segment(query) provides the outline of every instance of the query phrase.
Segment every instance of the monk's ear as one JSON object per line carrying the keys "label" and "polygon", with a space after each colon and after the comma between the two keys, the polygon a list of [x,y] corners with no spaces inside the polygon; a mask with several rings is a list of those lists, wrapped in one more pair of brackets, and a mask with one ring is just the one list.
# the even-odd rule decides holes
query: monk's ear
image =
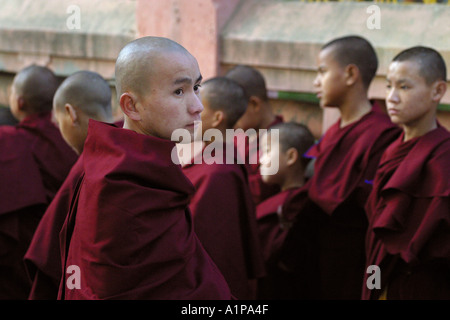
{"label": "monk's ear", "polygon": [[260,111],[262,103],[262,100],[258,97],[254,96],[250,96],[248,104],[248,108],[254,113],[258,113]]}
{"label": "monk's ear", "polygon": [[20,96],[18,96],[17,99],[17,107],[19,111],[26,111],[26,106],[24,98]]}
{"label": "monk's ear", "polygon": [[77,110],[71,104],[67,103],[66,103],[64,107],[65,111],[65,114],[70,117],[72,125],[77,124],[79,121],[79,116]]}
{"label": "monk's ear", "polygon": [[218,110],[220,111],[215,111],[214,115],[213,116],[212,127],[216,128],[225,120],[225,116],[223,112],[223,111]]}
{"label": "monk's ear", "polygon": [[438,81],[433,84],[432,96],[432,100],[435,102],[439,102],[442,99],[446,92],[447,88],[447,83],[444,81]]}
{"label": "monk's ear", "polygon": [[125,92],[120,96],[119,103],[122,110],[126,116],[132,120],[138,121],[141,120],[141,116],[136,106],[137,102],[137,98],[133,93]]}
{"label": "monk's ear", "polygon": [[289,148],[286,152],[287,158],[287,162],[286,162],[288,166],[290,166],[294,164],[298,161],[299,157],[299,155],[298,151],[294,148]]}
{"label": "monk's ear", "polygon": [[345,80],[347,85],[350,86],[357,82],[358,78],[360,77],[360,73],[359,69],[356,65],[352,64],[350,64],[346,66],[345,71]]}

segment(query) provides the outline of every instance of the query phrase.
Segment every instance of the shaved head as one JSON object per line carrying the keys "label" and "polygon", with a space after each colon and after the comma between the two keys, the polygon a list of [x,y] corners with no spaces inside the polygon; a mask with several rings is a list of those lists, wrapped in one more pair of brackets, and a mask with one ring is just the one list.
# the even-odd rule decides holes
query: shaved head
{"label": "shaved head", "polygon": [[266,85],[265,79],[261,73],[257,70],[249,66],[243,65],[239,65],[234,67],[226,73],[225,77],[233,80],[242,86],[245,90],[248,96],[255,96],[259,98],[264,101],[268,100]]}
{"label": "shaved head", "polygon": [[62,111],[67,103],[79,109],[91,118],[97,119],[100,118],[105,119],[112,118],[111,95],[111,90],[108,84],[102,76],[97,73],[89,71],[80,71],[71,75],[65,80],[58,89],[54,97],[54,106],[58,111]]}
{"label": "shaved head", "polygon": [[53,98],[59,84],[59,80],[49,68],[41,66],[33,65],[20,71],[15,77],[13,83],[13,89],[16,96],[22,98],[25,107],[25,111],[27,114],[31,114],[51,111]]}
{"label": "shaved head", "polygon": [[420,70],[420,74],[425,80],[428,85],[436,81],[446,81],[447,77],[445,61],[444,60],[440,53],[432,48],[421,46],[417,46],[405,50],[401,52],[394,57],[392,61],[395,62],[410,61],[414,61],[419,64]]}
{"label": "shaved head", "polygon": [[234,81],[225,77],[216,77],[205,81],[202,85],[202,97],[209,101],[209,106],[212,110],[219,111],[223,111],[226,116],[226,123],[228,128],[232,128],[240,117],[245,113],[248,101],[244,88]]}
{"label": "shaved head", "polygon": [[360,72],[362,81],[365,87],[368,88],[375,75],[378,68],[378,59],[375,50],[369,41],[362,37],[358,36],[347,36],[335,39],[325,44],[321,50],[330,49],[335,60],[337,62],[343,67],[345,67],[350,64],[356,65]]}
{"label": "shaved head", "polygon": [[295,148],[301,158],[302,165],[306,168],[307,165],[310,159],[303,157],[303,156],[313,145],[315,141],[314,137],[308,127],[302,124],[294,122],[287,122],[285,123],[281,123],[273,126],[267,131],[269,132],[272,130],[279,130],[279,146],[281,151],[284,152],[291,148]]}
{"label": "shaved head", "polygon": [[169,39],[160,37],[153,37],[149,36],[134,40],[126,45],[120,52],[116,62],[115,73],[117,94],[119,98],[123,93],[131,91],[142,95],[147,88],[149,80],[153,75],[153,70],[156,62],[156,58],[169,52],[180,52],[189,55],[191,54],[181,45]]}

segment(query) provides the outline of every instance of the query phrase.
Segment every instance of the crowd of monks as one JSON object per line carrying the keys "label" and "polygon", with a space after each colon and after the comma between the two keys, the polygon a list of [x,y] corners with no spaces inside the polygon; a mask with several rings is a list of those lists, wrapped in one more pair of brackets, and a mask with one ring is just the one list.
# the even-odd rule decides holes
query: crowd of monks
{"label": "crowd of monks", "polygon": [[[322,108],[339,108],[340,117],[317,142],[306,125],[287,121],[272,111],[263,74],[251,67],[239,64],[225,74],[204,81],[196,59],[182,45],[163,37],[142,37],[130,42],[119,53],[115,68],[115,86],[123,120],[113,119],[111,88],[98,72],[80,70],[61,81],[48,67],[32,65],[18,72],[13,80],[9,104],[10,114],[1,119],[0,137],[0,300],[34,300],[119,299],[148,300],[371,300],[450,299],[450,133],[437,120],[437,108],[447,89],[446,65],[441,55],[432,48],[420,46],[405,49],[393,57],[387,73],[385,105],[369,100],[368,89],[378,69],[378,60],[373,46],[363,37],[351,35],[334,39],[323,46],[317,58],[317,75],[313,83]],[[172,132],[184,129],[200,147],[183,158]],[[228,129],[242,129],[243,134],[227,138]],[[276,173],[268,170],[277,162]],[[173,158],[174,152],[180,157],[178,164]],[[252,128],[257,134],[246,134]]]}

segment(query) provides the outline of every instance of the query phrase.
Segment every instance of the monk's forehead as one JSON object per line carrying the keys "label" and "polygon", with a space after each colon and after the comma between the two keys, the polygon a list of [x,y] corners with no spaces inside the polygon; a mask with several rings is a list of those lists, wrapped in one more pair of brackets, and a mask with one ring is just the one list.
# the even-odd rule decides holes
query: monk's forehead
{"label": "monk's forehead", "polygon": [[195,81],[200,75],[198,64],[196,60],[193,56],[188,53],[173,51],[169,51],[167,52],[161,52],[158,54],[152,56],[152,58],[146,61],[146,68],[152,77],[157,79],[159,75],[168,77],[175,76],[173,77],[179,76],[194,77],[193,81]]}
{"label": "monk's forehead", "polygon": [[422,78],[420,65],[416,61],[407,60],[403,61],[395,61],[390,64],[387,75],[388,79],[394,78],[398,78],[401,80],[417,80]]}

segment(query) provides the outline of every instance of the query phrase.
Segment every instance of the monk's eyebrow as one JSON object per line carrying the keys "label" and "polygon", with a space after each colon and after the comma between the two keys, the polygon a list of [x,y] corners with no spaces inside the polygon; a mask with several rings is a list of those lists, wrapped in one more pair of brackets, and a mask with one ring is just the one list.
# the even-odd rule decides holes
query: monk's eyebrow
{"label": "monk's eyebrow", "polygon": [[[174,85],[177,85],[185,83],[190,84],[192,84],[192,79],[188,77],[182,77],[184,78],[179,78],[174,81]],[[194,83],[198,83],[201,82],[203,78],[201,74]]]}
{"label": "monk's eyebrow", "polygon": [[[397,84],[401,84],[410,82],[407,80],[409,79],[403,78],[399,79],[394,81]],[[392,78],[386,77],[386,82],[392,82],[393,80],[390,79]]]}

